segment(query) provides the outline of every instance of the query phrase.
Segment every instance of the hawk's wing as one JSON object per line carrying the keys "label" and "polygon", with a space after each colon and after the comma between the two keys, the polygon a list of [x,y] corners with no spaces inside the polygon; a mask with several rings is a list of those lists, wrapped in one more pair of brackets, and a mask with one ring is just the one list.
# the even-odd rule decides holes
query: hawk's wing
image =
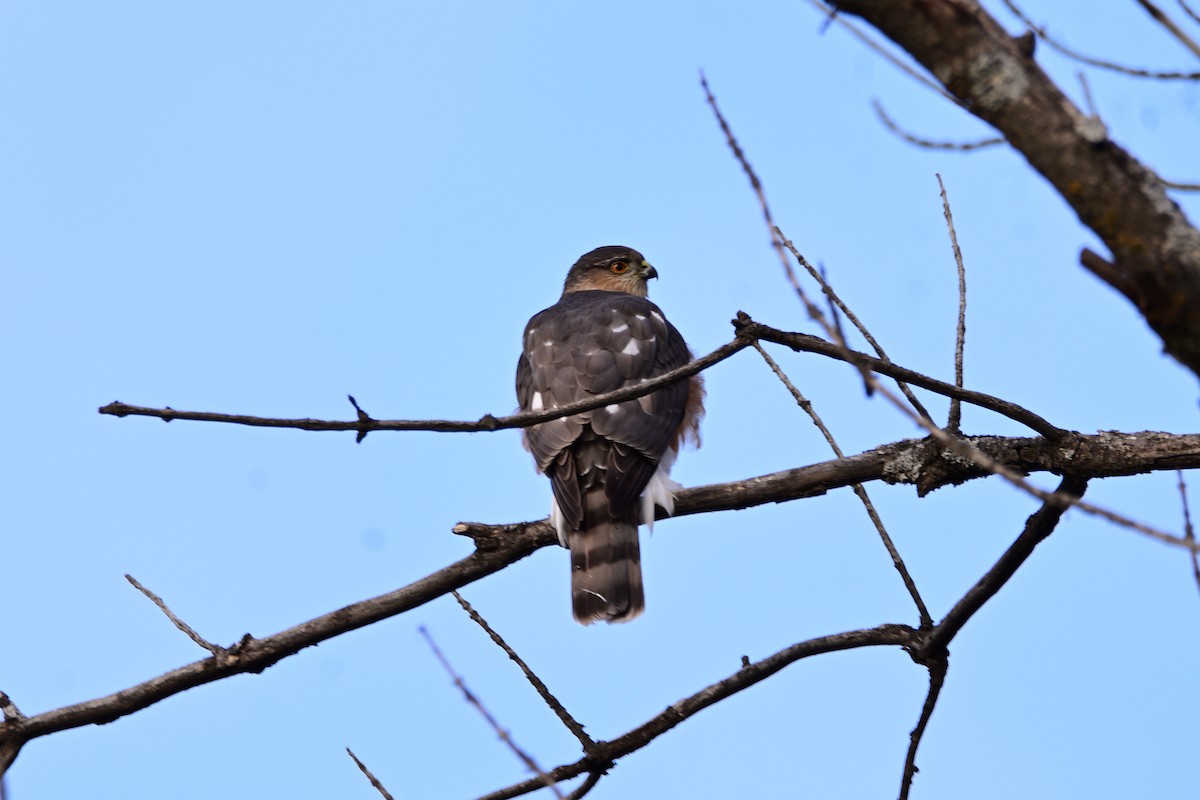
{"label": "hawk's wing", "polygon": [[[683,339],[654,303],[644,298],[619,292],[582,291],[566,294],[560,302],[534,316],[525,329],[523,353],[517,365],[517,393],[522,410],[552,408],[649,379],[689,362],[691,356]],[[583,514],[574,461],[567,451],[589,424],[596,435],[617,445],[609,448],[605,487],[613,515],[622,515],[635,504],[668,447],[678,442],[688,396],[687,380],[660,389],[646,396],[526,428],[526,441],[540,469],[550,476],[561,512],[574,529],[579,527]]]}

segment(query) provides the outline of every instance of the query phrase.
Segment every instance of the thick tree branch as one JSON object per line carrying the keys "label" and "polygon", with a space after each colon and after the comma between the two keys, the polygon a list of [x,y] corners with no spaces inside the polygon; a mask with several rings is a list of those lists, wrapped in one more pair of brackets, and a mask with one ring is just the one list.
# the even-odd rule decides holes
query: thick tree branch
{"label": "thick tree branch", "polygon": [[[393,592],[364,600],[261,639],[248,635],[211,657],[178,668],[114,694],[30,716],[19,716],[5,705],[5,719],[0,724],[0,768],[6,767],[26,741],[83,725],[108,723],[186,690],[238,674],[256,674],[303,649],[410,610],[496,572],[558,540],[547,520],[499,525],[463,522],[455,526],[454,532],[472,537],[476,550],[471,555]],[[916,486],[921,494],[990,474],[985,470],[950,454],[938,444],[926,439],[902,441],[852,456],[752,478],[682,490],[677,495],[675,517],[716,511],[740,509],[819,495],[834,489],[875,480]],[[1072,433],[1067,441],[1053,442],[1038,438],[972,437],[965,439],[992,460],[1014,471],[1067,473],[1092,479],[1168,470],[1200,468],[1200,434],[1182,435],[1148,432],[1133,434],[1107,432],[1088,436]],[[1182,537],[1175,544],[1188,547]]]}
{"label": "thick tree branch", "polygon": [[1008,33],[978,3],[965,0],[838,0],[836,8],[867,20],[912,55],[975,115],[997,129],[1054,187],[1084,223],[1102,239],[1112,254],[1113,267],[1120,277],[1099,274],[1131,300],[1162,339],[1166,350],[1200,377],[1200,234],[1167,193],[1161,178],[1109,138],[1087,116],[1080,112]]}

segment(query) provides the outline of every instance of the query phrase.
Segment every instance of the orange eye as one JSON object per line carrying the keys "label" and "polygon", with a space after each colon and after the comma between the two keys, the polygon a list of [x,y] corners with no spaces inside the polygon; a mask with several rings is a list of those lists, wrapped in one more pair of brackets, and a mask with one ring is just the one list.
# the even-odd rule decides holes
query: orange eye
{"label": "orange eye", "polygon": [[609,267],[614,274],[622,274],[628,271],[629,267],[628,262],[622,261],[616,261]]}

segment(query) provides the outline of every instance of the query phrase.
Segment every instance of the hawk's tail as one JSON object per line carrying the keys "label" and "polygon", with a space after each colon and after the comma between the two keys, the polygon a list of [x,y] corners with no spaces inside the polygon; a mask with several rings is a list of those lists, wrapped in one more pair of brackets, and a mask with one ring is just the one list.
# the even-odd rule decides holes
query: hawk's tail
{"label": "hawk's tail", "polygon": [[[573,613],[576,620],[585,625],[596,621],[623,622],[636,618],[645,610],[637,523],[630,521],[614,521],[609,519],[586,525],[584,530],[571,531],[568,538],[571,553]],[[602,488],[587,493],[585,501],[590,508],[592,498],[603,499],[603,492]],[[585,520],[590,521],[591,514],[585,514]],[[608,514],[596,514],[602,518]]]}

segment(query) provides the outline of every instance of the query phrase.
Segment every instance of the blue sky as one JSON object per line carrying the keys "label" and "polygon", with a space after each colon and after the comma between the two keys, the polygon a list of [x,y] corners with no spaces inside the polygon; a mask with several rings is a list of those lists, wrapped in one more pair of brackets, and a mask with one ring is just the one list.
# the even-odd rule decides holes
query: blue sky
{"label": "blue sky", "polygon": [[[915,150],[886,132],[869,107],[878,97],[901,124],[930,138],[976,139],[991,131],[895,70],[802,2],[650,4],[61,3],[8,3],[0,13],[0,256],[6,266],[0,323],[5,359],[0,685],[28,715],[129,687],[203,655],[121,577],[133,574],[211,641],[267,634],[407,583],[469,553],[449,529],[459,520],[506,522],[543,517],[550,493],[513,433],[348,435],[103,417],[95,409],[108,402],[289,417],[350,418],[349,392],[376,418],[475,417],[514,409],[513,372],[524,321],[556,299],[568,265],[603,243],[637,246],[661,272],[651,294],[699,354],[727,341],[738,309],[781,329],[812,330],[769,248],[756,203],[706,107],[697,77],[702,68],[767,188],[779,225],[830,278],[899,364],[951,377],[956,280],[934,173],[944,176],[968,270],[967,385],[1004,396],[1074,430],[1196,430],[1197,381],[1170,360],[1127,302],[1077,266],[1079,248],[1099,245],[1020,156],[1000,147],[970,155]],[[526,777],[523,768],[459,696],[416,631],[424,624],[475,692],[545,767],[577,758],[577,745],[503,656],[448,598],[293,656],[265,672],[195,689],[110,725],[73,730],[28,744],[8,778],[12,798],[237,796],[375,797],[342,750],[351,746],[398,797],[472,797]],[[1183,554],[1075,512],[953,644],[949,679],[919,756],[918,798],[1182,796],[1194,788],[1198,595]],[[648,613],[631,626],[583,628],[570,621],[566,552],[548,549],[463,591],[597,738],[615,738],[681,697],[801,638],[916,618],[864,511],[848,491],[791,504],[663,522],[643,546]],[[704,713],[619,764],[592,797],[892,796],[927,678],[901,651],[869,650],[811,659]],[[932,610],[939,618],[1011,542],[1036,504],[993,479],[915,500],[911,487],[868,487]],[[753,351],[711,369],[704,449],[682,454],[674,475],[686,485],[722,482],[828,459],[828,448]],[[1110,135],[1170,179],[1196,180],[1200,87],[1087,73]],[[1028,9],[1079,49],[1154,68],[1196,67],[1135,5],[1059,0]],[[775,352],[850,453],[921,433],[838,364]],[[1159,527],[1181,529],[1174,474],[1093,483],[1090,498]],[[1077,67],[1041,47],[1038,59],[1078,101]],[[968,407],[967,432],[1025,434],[1016,424]],[[1197,196],[1177,196],[1194,220]]]}

